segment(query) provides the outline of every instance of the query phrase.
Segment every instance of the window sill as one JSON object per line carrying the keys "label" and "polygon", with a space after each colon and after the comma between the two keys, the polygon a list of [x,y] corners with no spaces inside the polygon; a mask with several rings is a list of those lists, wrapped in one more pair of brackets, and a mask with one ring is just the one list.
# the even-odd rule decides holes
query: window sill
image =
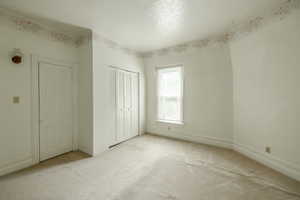
{"label": "window sill", "polygon": [[157,120],[158,123],[173,124],[178,125],[184,125],[184,122],[168,121],[164,120]]}

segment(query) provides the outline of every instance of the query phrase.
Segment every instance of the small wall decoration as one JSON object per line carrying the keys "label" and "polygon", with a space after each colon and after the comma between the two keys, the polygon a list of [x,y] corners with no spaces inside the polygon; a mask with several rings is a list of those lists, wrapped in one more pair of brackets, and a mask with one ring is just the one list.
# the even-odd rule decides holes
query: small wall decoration
{"label": "small wall decoration", "polygon": [[12,54],[11,59],[14,64],[18,64],[22,63],[23,54],[20,49],[14,49],[13,53]]}

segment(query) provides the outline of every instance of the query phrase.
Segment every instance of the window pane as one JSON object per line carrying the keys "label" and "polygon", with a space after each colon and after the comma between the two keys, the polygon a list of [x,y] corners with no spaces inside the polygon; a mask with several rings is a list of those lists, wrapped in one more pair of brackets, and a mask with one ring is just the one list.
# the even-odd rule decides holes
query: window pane
{"label": "window pane", "polygon": [[161,96],[177,96],[177,97],[181,95],[180,93],[181,91],[180,87],[181,85],[181,79],[180,74],[177,70],[177,72],[165,72],[161,73],[161,84],[162,82],[161,89]]}
{"label": "window pane", "polygon": [[172,67],[174,68],[169,68],[159,69],[158,72],[158,116],[159,120],[174,121],[181,122],[182,120],[182,108],[181,110],[182,102],[182,72],[181,67]]}

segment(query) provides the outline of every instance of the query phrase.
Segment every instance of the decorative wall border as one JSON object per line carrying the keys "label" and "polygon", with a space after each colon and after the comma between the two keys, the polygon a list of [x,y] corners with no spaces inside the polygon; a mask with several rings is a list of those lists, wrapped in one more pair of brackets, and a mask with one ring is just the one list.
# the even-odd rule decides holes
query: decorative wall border
{"label": "decorative wall border", "polygon": [[[211,36],[204,39],[196,40],[181,44],[157,50],[145,52],[140,52],[124,47],[116,42],[98,35],[92,39],[99,39],[109,48],[119,50],[129,55],[134,55],[143,58],[149,58],[156,55],[162,56],[172,52],[177,53],[181,53],[186,51],[191,48],[201,48],[216,45],[221,45],[240,38],[251,33],[272,22],[282,20],[291,13],[294,9],[300,9],[300,0],[287,0],[277,8],[269,11],[259,16],[253,17],[244,22],[238,23],[233,22],[231,26],[221,34]],[[5,20],[15,27],[16,30],[28,32],[48,38],[49,40],[59,42],[76,47],[79,47],[84,42],[86,38],[91,39],[89,34],[80,35],[65,33],[54,28],[49,28],[41,23],[23,16],[18,15],[4,8],[0,8],[1,21]]]}
{"label": "decorative wall border", "polygon": [[238,39],[258,30],[262,27],[266,26],[267,24],[285,19],[293,10],[300,9],[300,0],[287,0],[278,7],[265,13],[260,16],[253,17],[244,22],[238,23],[233,22],[231,26],[226,29],[223,33],[199,40],[196,40],[170,47],[152,51],[141,53],[139,55],[144,58],[150,58],[154,56],[161,56],[166,55],[170,53],[180,53],[184,52],[189,49],[194,48],[201,48],[209,46],[226,44],[227,43]]}
{"label": "decorative wall border", "polygon": [[[123,46],[114,41],[113,41],[87,29],[83,28],[75,27],[69,24],[70,29],[74,28],[74,33],[65,33],[56,27],[50,27],[46,25],[38,20],[32,19],[28,17],[23,16],[8,9],[2,8],[0,6],[0,25],[5,25],[9,26],[18,31],[28,32],[33,34],[47,39],[53,41],[58,42],[75,47],[80,47],[81,45],[89,40],[99,40],[109,48],[111,49],[118,50],[128,55],[132,55],[137,56],[139,55],[137,51],[131,49]],[[81,34],[76,33],[80,31]]]}
{"label": "decorative wall border", "polygon": [[[32,18],[22,16],[16,13],[4,8],[0,8],[0,16],[1,16],[0,20],[0,24],[9,26],[19,31],[32,33],[32,34],[48,39],[48,40],[62,43],[66,45],[70,45],[75,47],[79,47],[82,43],[83,42],[85,37],[89,37],[88,30],[83,28],[76,28],[70,25],[70,29],[74,29],[74,33],[64,33],[64,31],[60,30],[56,27],[50,27],[37,20],[31,19]],[[76,33],[81,29],[82,29],[82,34],[80,34]]]}
{"label": "decorative wall border", "polygon": [[118,50],[128,55],[140,56],[139,52],[129,48],[125,47],[118,43],[114,41],[104,37],[105,36],[102,36],[94,32],[93,35],[93,40],[99,41],[105,45],[109,48],[114,50]]}

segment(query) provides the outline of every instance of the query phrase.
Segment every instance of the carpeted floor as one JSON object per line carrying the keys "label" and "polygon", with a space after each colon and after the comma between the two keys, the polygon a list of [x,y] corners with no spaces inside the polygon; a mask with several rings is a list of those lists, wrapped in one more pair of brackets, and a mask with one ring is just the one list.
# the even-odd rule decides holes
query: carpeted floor
{"label": "carpeted floor", "polygon": [[153,136],[146,135],[131,140],[117,146],[99,156],[91,158],[81,152],[73,152],[44,162],[38,165],[22,171],[5,176],[0,178],[0,200],[300,200],[300,183],[268,168],[233,151],[206,145],[196,144]]}

